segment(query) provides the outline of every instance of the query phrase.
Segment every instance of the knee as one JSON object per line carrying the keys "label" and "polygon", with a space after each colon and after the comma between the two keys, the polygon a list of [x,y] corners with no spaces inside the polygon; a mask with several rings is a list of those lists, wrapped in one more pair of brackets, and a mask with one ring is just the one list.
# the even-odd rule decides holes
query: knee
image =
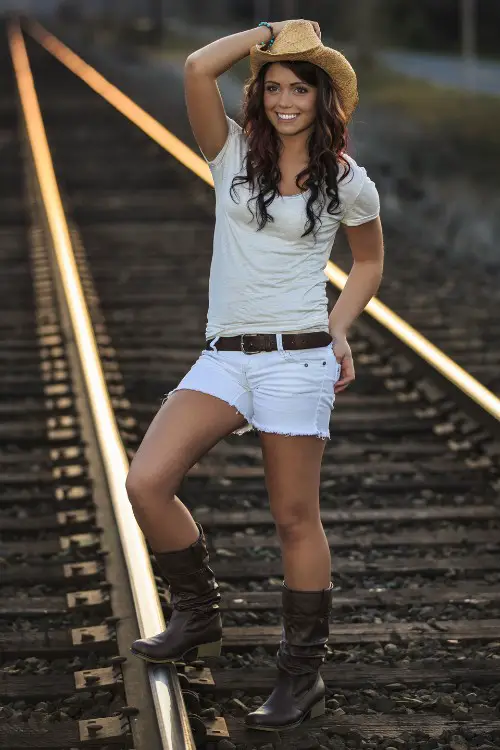
{"label": "knee", "polygon": [[125,485],[128,496],[134,511],[139,511],[147,509],[153,503],[158,503],[159,499],[167,500],[171,494],[173,497],[175,490],[174,472],[165,471],[163,466],[161,474],[146,466],[142,462],[133,460],[127,476]]}
{"label": "knee", "polygon": [[312,526],[320,521],[319,514],[312,511],[305,503],[288,506],[286,509],[272,512],[278,536],[282,544],[293,544],[299,542],[309,535]]}

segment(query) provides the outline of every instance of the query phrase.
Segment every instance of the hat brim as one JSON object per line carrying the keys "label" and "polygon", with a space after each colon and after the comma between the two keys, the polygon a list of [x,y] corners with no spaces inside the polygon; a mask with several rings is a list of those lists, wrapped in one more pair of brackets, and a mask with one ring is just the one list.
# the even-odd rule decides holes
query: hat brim
{"label": "hat brim", "polygon": [[346,117],[350,119],[359,101],[357,86],[357,78],[354,70],[347,59],[338,51],[320,44],[316,47],[302,52],[275,54],[270,50],[261,49],[257,46],[253,47],[250,54],[251,76],[256,77],[264,64],[285,61],[300,61],[309,62],[318,66],[328,74],[337,88]]}

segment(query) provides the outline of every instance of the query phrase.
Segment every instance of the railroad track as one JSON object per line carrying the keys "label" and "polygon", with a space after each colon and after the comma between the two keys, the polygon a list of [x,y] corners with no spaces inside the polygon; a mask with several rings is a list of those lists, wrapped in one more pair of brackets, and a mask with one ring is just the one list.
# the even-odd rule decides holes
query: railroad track
{"label": "railroad track", "polygon": [[[195,747],[176,672],[170,667],[148,672],[126,657],[130,640],[144,630],[154,631],[163,621],[154,610],[155,598],[148,556],[133,520],[115,509],[123,544],[120,540],[112,509],[125,475],[118,450],[110,472],[110,451],[116,442],[109,419],[92,416],[92,410],[106,411],[106,402],[99,391],[98,372],[92,370],[92,353],[83,326],[73,328],[74,318],[80,316],[78,289],[66,267],[60,275],[58,263],[64,263],[65,225],[57,210],[57,192],[51,182],[24,46],[16,23],[8,35],[28,131],[23,133],[21,112],[17,109],[12,63],[8,65],[6,36],[3,43],[1,111],[9,192],[2,196],[0,367],[0,464],[2,473],[0,485],[0,656],[3,667],[0,673],[0,749],[38,748],[119,747],[181,749]],[[126,571],[124,559],[131,555],[144,578],[138,584]],[[151,588],[149,600],[141,600],[136,590]],[[98,431],[107,439],[106,450],[96,437]],[[80,367],[78,349],[86,352]],[[152,696],[162,705],[155,712]]]}
{"label": "railroad track", "polygon": [[[208,729],[209,748],[288,747],[307,748],[496,748],[500,746],[499,633],[500,602],[498,445],[494,422],[485,420],[463,400],[457,406],[457,390],[435,381],[431,368],[397,346],[393,337],[363,318],[351,336],[359,376],[354,389],[339,398],[324,462],[322,493],[323,517],[333,552],[333,578],[336,588],[330,644],[331,652],[323,671],[328,689],[327,715],[282,738],[245,732],[242,717],[269,692],[273,678],[273,656],[279,637],[279,593],[282,571],[263,485],[263,470],[256,436],[227,439],[194,467],[179,492],[208,532],[213,561],[223,593],[224,651],[220,659],[179,667],[181,684],[199,743]],[[132,456],[163,395],[174,387],[202,347],[211,245],[213,196],[209,188],[32,41],[28,42],[34,76],[69,224],[70,233],[116,419],[128,457]],[[54,523],[44,532],[40,520],[61,507],[41,485],[27,487],[4,517],[19,520],[4,526],[8,573],[17,575],[2,593],[24,612],[4,615],[9,635],[1,635],[6,664],[0,676],[9,726],[8,742],[24,735],[23,744],[5,744],[0,726],[0,748],[30,747],[25,738],[36,732],[34,713],[53,715],[35,702],[54,681],[54,658],[45,646],[42,663],[23,659],[47,642],[49,622],[67,626],[67,598],[58,591],[65,581],[50,582],[43,574],[49,569],[39,555],[29,564],[35,542],[53,543],[44,554],[54,559],[61,530]],[[85,488],[86,471],[80,439],[80,453],[63,454],[57,446],[44,458],[52,481]],[[29,258],[26,242],[7,254],[15,268],[1,301],[10,306],[22,298],[13,280],[29,295]],[[110,592],[93,584],[100,605],[78,600],[85,627],[114,627],[101,605]],[[3,452],[15,466],[37,466],[29,445],[20,441]],[[41,370],[70,378],[71,364],[63,365],[63,333],[48,353],[58,362]],[[83,709],[96,712],[96,703],[81,707],[72,692],[71,711],[50,724],[74,729]],[[82,472],[70,483],[57,462],[61,457]],[[94,537],[95,550],[102,541],[93,516],[86,527],[75,529]],[[121,635],[107,661],[127,655],[126,634]],[[21,315],[28,340],[34,341],[35,318]],[[19,542],[31,550],[21,565],[12,551]],[[76,404],[71,423],[61,422],[67,432],[78,435]],[[44,587],[21,596],[17,590],[24,583]],[[82,506],[70,505],[91,515],[88,486]],[[16,681],[28,691],[10,701]],[[168,594],[159,584],[160,600],[168,613]],[[48,304],[47,272],[41,287],[44,304]],[[44,268],[32,249],[32,270]],[[64,664],[65,677],[76,669],[71,661]],[[124,704],[122,697],[107,708],[119,710]],[[132,711],[125,709],[118,718],[124,723]],[[74,659],[74,650],[56,656]],[[9,332],[2,341],[21,338]],[[230,739],[218,740],[227,728]],[[175,91],[172,106],[179,106]]]}

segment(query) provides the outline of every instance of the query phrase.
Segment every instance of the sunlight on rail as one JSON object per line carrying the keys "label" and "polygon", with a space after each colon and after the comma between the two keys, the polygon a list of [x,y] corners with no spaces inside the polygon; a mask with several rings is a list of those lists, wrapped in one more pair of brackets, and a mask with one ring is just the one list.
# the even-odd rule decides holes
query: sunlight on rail
{"label": "sunlight on rail", "polygon": [[213,186],[213,180],[207,163],[196,154],[186,145],[115,86],[109,82],[98,72],[35,21],[29,20],[26,24],[26,29],[40,44],[97,93],[99,94],[167,151],[173,154],[181,163],[208,183]]}
{"label": "sunlight on rail", "polygon": [[[365,311],[425,360],[439,372],[463,391],[468,396],[497,419],[500,420],[500,400],[489,390],[437,347],[383,303],[375,297],[366,305]],[[329,280],[339,289],[343,289],[348,276],[330,261],[329,261],[325,272]]]}
{"label": "sunlight on rail", "polygon": [[[46,49],[142,130],[149,135],[170,154],[213,187],[213,180],[206,162],[172,134],[165,127],[127,97],[65,45],[36,22],[28,21],[27,31]],[[500,399],[417,331],[377,298],[373,298],[364,310],[414,351],[430,365],[496,419],[500,421]],[[325,272],[331,283],[339,289],[343,289],[348,276],[329,260]]]}
{"label": "sunlight on rail", "polygon": [[[141,636],[148,637],[164,629],[165,625],[145,541],[137,525],[125,489],[125,480],[128,469],[128,460],[115,419],[98,353],[97,345],[79,277],[67,224],[57,183],[25,45],[18,22],[9,24],[9,43],[24,117],[40,189],[80,358],[96,429],[130,580]],[[170,666],[148,670],[152,692],[154,698],[164,750],[194,750],[195,746],[183,702],[177,703],[181,692],[175,668]]]}

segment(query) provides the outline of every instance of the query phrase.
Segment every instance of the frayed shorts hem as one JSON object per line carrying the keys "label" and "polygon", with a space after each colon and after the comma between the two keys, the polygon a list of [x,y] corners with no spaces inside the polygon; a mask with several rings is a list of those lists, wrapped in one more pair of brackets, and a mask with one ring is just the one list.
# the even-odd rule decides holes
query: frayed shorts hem
{"label": "frayed shorts hem", "polygon": [[273,434],[286,436],[291,437],[315,437],[322,440],[326,440],[330,439],[330,433],[316,432],[318,431],[312,432],[301,431],[299,432],[287,432],[271,428],[261,426],[254,422],[253,421],[252,426],[256,431],[268,434]]}
{"label": "frayed shorts hem", "polygon": [[203,393],[211,396],[231,406],[242,418],[247,420],[248,423],[230,433],[240,436],[249,432],[254,431],[269,434],[283,435],[289,437],[315,437],[325,441],[330,439],[330,432],[307,432],[303,431],[297,432],[287,432],[269,427],[265,427],[253,421],[248,420],[245,414],[242,413],[235,404],[230,401],[223,398],[207,389],[179,386],[163,396],[162,407],[174,393],[185,390]]}

